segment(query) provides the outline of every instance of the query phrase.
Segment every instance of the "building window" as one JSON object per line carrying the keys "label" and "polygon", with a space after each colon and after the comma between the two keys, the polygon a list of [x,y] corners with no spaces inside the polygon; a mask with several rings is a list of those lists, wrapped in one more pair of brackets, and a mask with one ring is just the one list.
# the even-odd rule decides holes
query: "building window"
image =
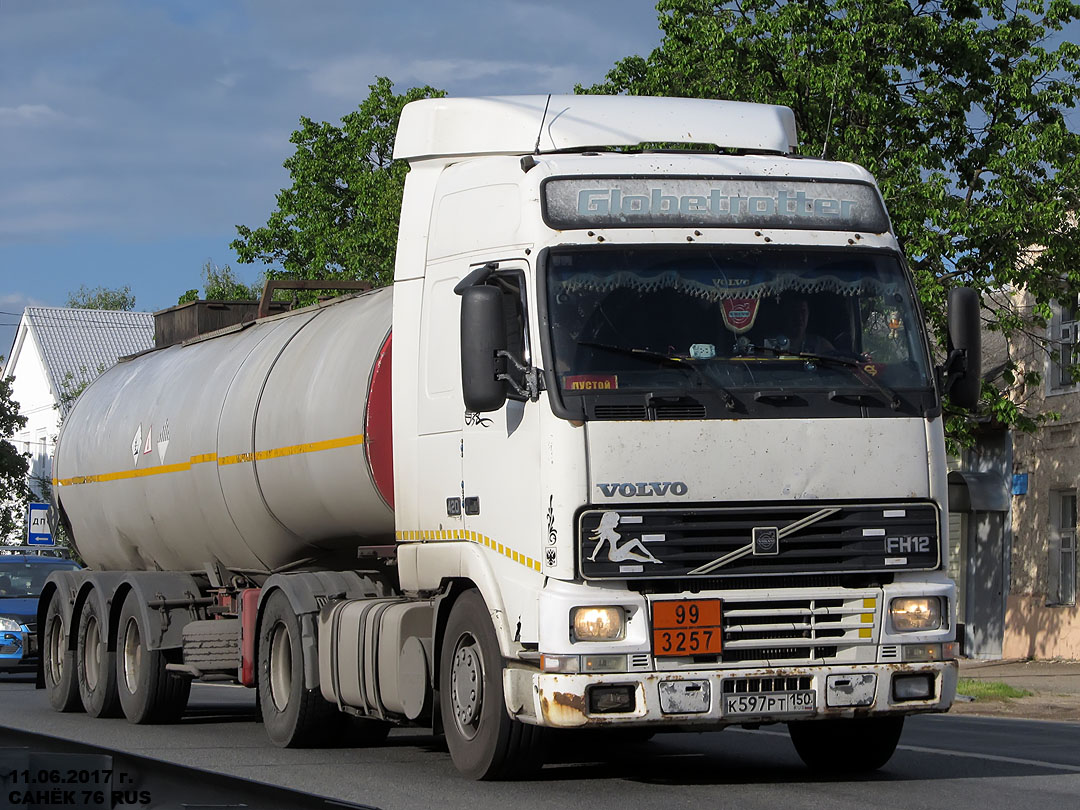
{"label": "building window", "polygon": [[1051,323],[1050,372],[1048,376],[1051,391],[1074,390],[1078,386],[1072,375],[1072,366],[1078,362],[1078,330],[1080,326],[1078,320],[1080,309],[1075,301],[1070,302],[1066,301],[1056,307],[1056,311]]}
{"label": "building window", "polygon": [[1049,554],[1049,574],[1047,602],[1053,605],[1074,605],[1076,600],[1076,582],[1077,570],[1076,547],[1077,498],[1075,490],[1051,492],[1051,530]]}

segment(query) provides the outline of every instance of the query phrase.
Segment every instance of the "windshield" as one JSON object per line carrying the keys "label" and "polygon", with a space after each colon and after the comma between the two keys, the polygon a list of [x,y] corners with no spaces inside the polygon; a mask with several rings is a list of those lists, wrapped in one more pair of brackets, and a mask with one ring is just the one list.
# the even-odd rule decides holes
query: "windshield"
{"label": "windshield", "polygon": [[0,598],[22,598],[39,596],[47,578],[55,570],[69,570],[79,567],[72,561],[58,561],[54,563],[32,563],[0,560]]}
{"label": "windshield", "polygon": [[553,249],[548,257],[546,278],[552,361],[561,397],[606,396],[636,392],[695,396],[702,391],[737,396],[739,392],[772,392],[773,397],[817,391],[854,392],[890,402],[897,390],[932,390],[925,344],[908,280],[896,256],[886,252],[789,248],[678,248],[666,247]]}

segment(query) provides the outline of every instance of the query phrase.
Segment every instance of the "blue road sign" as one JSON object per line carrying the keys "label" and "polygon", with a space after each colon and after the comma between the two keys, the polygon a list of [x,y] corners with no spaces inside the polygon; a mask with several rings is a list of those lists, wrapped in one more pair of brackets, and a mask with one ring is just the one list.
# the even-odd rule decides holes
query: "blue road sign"
{"label": "blue road sign", "polygon": [[30,503],[28,514],[28,545],[50,546],[55,544],[48,521],[49,503]]}

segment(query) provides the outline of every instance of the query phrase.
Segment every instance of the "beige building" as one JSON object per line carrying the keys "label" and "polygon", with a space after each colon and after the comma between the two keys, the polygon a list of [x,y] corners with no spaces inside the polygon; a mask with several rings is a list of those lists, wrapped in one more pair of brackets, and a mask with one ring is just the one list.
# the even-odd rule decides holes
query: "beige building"
{"label": "beige building", "polygon": [[1055,304],[1049,330],[1049,348],[1028,340],[1012,350],[1023,371],[1038,370],[1044,375],[1042,383],[1022,391],[1028,414],[1055,412],[1061,417],[1045,424],[1032,433],[1012,432],[1012,545],[1002,654],[1007,658],[1026,657],[1080,659],[1080,609],[1077,605],[1077,494],[1080,489],[1080,383],[1073,380],[1068,367],[1076,360],[1080,313],[1074,304]]}

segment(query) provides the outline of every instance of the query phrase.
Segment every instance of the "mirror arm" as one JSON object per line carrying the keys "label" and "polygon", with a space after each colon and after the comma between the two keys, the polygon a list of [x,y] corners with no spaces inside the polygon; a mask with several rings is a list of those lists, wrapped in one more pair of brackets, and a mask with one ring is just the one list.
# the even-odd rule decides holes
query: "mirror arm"
{"label": "mirror arm", "polygon": [[523,375],[525,384],[523,388],[510,374],[497,374],[496,379],[507,383],[518,396],[526,397],[530,401],[534,402],[538,401],[541,392],[544,388],[542,376],[535,367],[525,365],[505,349],[496,352],[496,357],[506,359],[517,371]]}
{"label": "mirror arm", "polygon": [[941,369],[944,376],[944,383],[942,391],[943,395],[948,395],[960,377],[959,374],[966,373],[968,369],[968,362],[967,351],[962,349],[953,349],[949,354]]}

